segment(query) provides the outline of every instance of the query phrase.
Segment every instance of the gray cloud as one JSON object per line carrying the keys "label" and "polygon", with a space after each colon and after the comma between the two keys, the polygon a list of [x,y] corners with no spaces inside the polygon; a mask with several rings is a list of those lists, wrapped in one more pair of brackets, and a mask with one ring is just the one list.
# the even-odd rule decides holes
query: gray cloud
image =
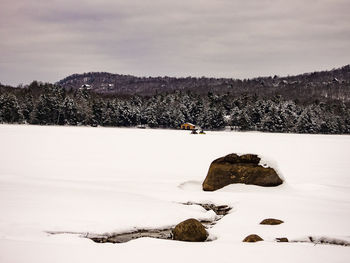
{"label": "gray cloud", "polygon": [[0,0],[1,5],[0,16],[0,82],[10,84],[27,83],[34,79],[53,82],[69,74],[91,71],[103,71],[144,76],[152,75],[185,76],[210,76],[242,78],[273,74],[286,75],[341,66],[350,63],[350,19],[348,15],[350,8],[350,2],[346,0],[285,1],[279,0],[253,0],[249,1],[219,0],[215,1],[203,0],[184,1],[148,0],[140,1],[104,0],[100,1],[84,0],[71,1],[61,0]]}

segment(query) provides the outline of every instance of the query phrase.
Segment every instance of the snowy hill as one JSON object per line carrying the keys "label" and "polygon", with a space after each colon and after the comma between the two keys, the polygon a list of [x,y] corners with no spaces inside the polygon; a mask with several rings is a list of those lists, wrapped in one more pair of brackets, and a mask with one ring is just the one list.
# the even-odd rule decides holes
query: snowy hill
{"label": "snowy hill", "polygon": [[56,82],[67,90],[75,90],[81,88],[87,88],[99,93],[109,94],[140,95],[153,95],[159,93],[172,92],[176,90],[183,90],[201,94],[205,94],[211,92],[222,94],[229,92],[232,94],[239,96],[243,94],[257,94],[261,96],[270,96],[278,93],[284,97],[293,99],[313,96],[320,98],[324,97],[348,101],[350,98],[349,83],[350,85],[350,64],[341,68],[325,71],[301,74],[295,76],[277,77],[260,77],[242,80],[230,78],[190,77],[177,78],[173,77],[138,77],[130,75],[123,75],[104,72],[92,72],[80,74],[74,74]]}
{"label": "snowy hill", "polygon": [[[349,174],[350,136],[326,135],[269,134],[253,132],[209,132],[205,135],[190,135],[188,131],[115,128],[56,127],[0,125],[0,262],[111,262],[236,262],[350,262],[350,248],[346,246],[298,242],[276,243],[275,238],[286,237],[291,241],[309,241],[309,237],[350,241],[350,179]],[[202,192],[201,186],[211,162],[216,158],[232,153],[257,153],[274,166],[285,180],[284,184],[275,188],[265,188],[243,185],[228,186],[215,192]],[[182,205],[186,202],[224,204],[232,207],[232,211],[208,230],[214,241],[202,243],[193,243],[147,238],[141,238],[122,244],[96,243],[75,233],[86,234],[118,233],[138,229],[170,227],[190,217],[209,221],[214,215],[198,206]],[[275,217],[286,222],[277,226],[263,226],[258,224],[263,218]],[[249,244],[241,242],[248,234],[257,234],[264,238],[263,242]],[[51,235],[47,232],[62,232],[67,234]]]}

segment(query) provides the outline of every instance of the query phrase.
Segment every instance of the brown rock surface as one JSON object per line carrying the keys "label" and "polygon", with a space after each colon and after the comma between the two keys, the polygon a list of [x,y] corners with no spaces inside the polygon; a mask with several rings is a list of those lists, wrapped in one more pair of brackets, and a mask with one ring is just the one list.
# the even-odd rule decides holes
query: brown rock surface
{"label": "brown rock surface", "polygon": [[202,185],[204,191],[214,191],[223,187],[230,184],[241,183],[245,184],[249,184],[261,186],[277,186],[283,183],[281,179],[273,168],[266,168],[260,165],[259,166],[260,159],[257,155],[251,154],[246,154],[240,156],[236,154],[229,154],[229,155],[219,158],[213,161],[210,166],[207,176],[204,181]]}
{"label": "brown rock surface", "polygon": [[267,218],[269,219],[265,219],[261,222],[260,223],[260,224],[265,225],[278,225],[284,223],[284,221],[277,219],[271,218]]}
{"label": "brown rock surface", "polygon": [[204,227],[198,220],[194,219],[188,219],[178,224],[173,231],[173,238],[176,240],[185,241],[198,242],[202,242],[206,240],[208,236],[208,233]]}
{"label": "brown rock surface", "polygon": [[289,242],[288,238],[283,237],[281,238],[276,238],[276,241],[279,242]]}
{"label": "brown rock surface", "polygon": [[259,236],[255,234],[252,234],[248,236],[242,241],[245,242],[254,242],[263,241],[263,239]]}

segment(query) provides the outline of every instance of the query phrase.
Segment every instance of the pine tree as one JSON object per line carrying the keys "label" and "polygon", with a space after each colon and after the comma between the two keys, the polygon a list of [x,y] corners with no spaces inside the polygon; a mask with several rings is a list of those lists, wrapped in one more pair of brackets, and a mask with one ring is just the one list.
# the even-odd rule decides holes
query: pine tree
{"label": "pine tree", "polygon": [[0,122],[11,123],[19,123],[23,121],[23,116],[20,109],[17,99],[13,94],[8,94],[6,93],[0,96]]}
{"label": "pine tree", "polygon": [[71,125],[77,125],[78,123],[78,116],[77,111],[78,113],[77,107],[75,102],[72,98],[68,97],[66,97],[62,104],[61,108],[61,112],[63,121],[64,124]]}
{"label": "pine tree", "polygon": [[24,119],[26,122],[30,122],[30,118],[32,111],[33,113],[34,107],[34,100],[32,95],[31,94],[27,94],[22,102],[20,106]]}
{"label": "pine tree", "polygon": [[230,116],[231,124],[229,124],[233,127],[238,127],[238,129],[246,131],[247,130],[249,130],[253,128],[253,125],[249,115],[246,111],[247,110],[241,110],[237,107],[236,107],[232,110],[231,114],[231,118]]}
{"label": "pine tree", "polygon": [[318,133],[320,129],[320,123],[317,122],[317,118],[315,118],[315,115],[311,107],[308,107],[304,109],[301,114],[298,118],[295,129],[296,132],[305,133]]}
{"label": "pine tree", "polygon": [[92,118],[91,122],[93,126],[98,125],[103,125],[103,114],[105,107],[105,106],[104,102],[100,99],[95,99],[97,100],[93,100],[92,105]]}

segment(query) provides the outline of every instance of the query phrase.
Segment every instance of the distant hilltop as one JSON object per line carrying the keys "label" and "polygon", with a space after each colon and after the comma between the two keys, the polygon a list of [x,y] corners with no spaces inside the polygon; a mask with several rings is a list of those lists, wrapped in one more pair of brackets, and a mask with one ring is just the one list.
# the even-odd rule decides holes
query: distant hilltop
{"label": "distant hilltop", "polygon": [[172,92],[176,90],[190,91],[201,94],[210,92],[223,94],[228,92],[239,95],[246,93],[250,94],[255,93],[262,95],[261,93],[268,95],[272,93],[283,93],[284,89],[292,90],[317,88],[319,90],[325,90],[333,87],[348,88],[350,85],[350,64],[343,67],[327,71],[316,72],[284,77],[275,76],[265,77],[259,77],[251,79],[216,78],[202,77],[185,77],[181,78],[171,77],[138,77],[130,75],[123,75],[104,72],[92,72],[80,74],[73,74],[61,80],[56,83],[67,90],[88,89],[98,93],[106,94],[145,95],[153,95],[159,93]]}

